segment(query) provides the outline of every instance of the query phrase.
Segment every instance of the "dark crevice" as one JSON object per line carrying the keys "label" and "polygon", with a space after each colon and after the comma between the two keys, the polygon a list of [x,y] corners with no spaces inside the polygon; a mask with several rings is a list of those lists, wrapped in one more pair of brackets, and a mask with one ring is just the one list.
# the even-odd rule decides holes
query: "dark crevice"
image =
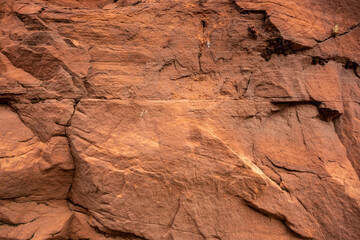
{"label": "dark crevice", "polygon": [[320,65],[324,65],[330,61],[331,60],[342,64],[345,69],[351,69],[355,70],[355,74],[359,77],[359,73],[356,72],[359,66],[359,64],[353,61],[352,61],[347,57],[336,56],[327,58],[319,56],[310,56],[312,59],[312,64],[314,65],[318,64]]}
{"label": "dark crevice", "polygon": [[71,40],[71,39],[66,38],[62,40],[68,45],[66,46],[68,46],[72,48],[76,48],[76,46],[74,44]]}
{"label": "dark crevice", "polygon": [[135,6],[143,2],[140,0],[135,2],[129,5],[134,6]]}
{"label": "dark crevice", "polygon": [[214,238],[220,240],[222,240],[221,237],[214,235],[211,236]]}
{"label": "dark crevice", "polygon": [[319,116],[320,120],[324,121],[329,122],[335,119],[341,115],[341,113],[339,111],[328,108],[326,108],[318,107]]}
{"label": "dark crevice", "polygon": [[5,97],[3,99],[0,95],[0,105],[5,105],[11,108],[11,106],[10,102],[14,100],[13,99]]}
{"label": "dark crevice", "polygon": [[328,59],[327,59],[320,57],[315,57],[317,56],[313,57],[312,56],[312,60],[311,64],[313,65],[317,65],[318,64],[323,66],[324,65],[330,60]]}
{"label": "dark crevice", "polygon": [[80,101],[81,100],[75,100],[75,103],[73,107],[73,112],[70,117],[65,128],[65,136],[67,140],[71,156],[72,156],[74,167],[72,179],[71,184],[70,184],[67,196],[68,200],[69,198],[70,193],[71,191],[73,182],[76,170],[76,168],[75,159],[76,159],[74,147],[72,146],[70,138],[68,132],[68,127],[70,127],[72,119],[75,114],[77,107]]}
{"label": "dark crevice", "polygon": [[[25,94],[23,93],[3,93],[5,94],[0,93],[0,104],[8,104],[15,101],[18,98],[16,97],[20,97]],[[21,85],[20,83],[19,85]]]}
{"label": "dark crevice", "polygon": [[294,54],[301,51],[308,49],[310,49],[310,47],[300,45],[292,41],[284,39],[280,34],[278,30],[275,32],[277,36],[267,39],[268,45],[262,53],[262,57],[267,61],[271,60],[270,59],[273,54],[288,56],[286,55]]}
{"label": "dark crevice", "polygon": [[349,33],[350,32],[354,29],[360,26],[360,22],[352,26],[346,31],[338,35],[338,36],[342,36]]}
{"label": "dark crevice", "polygon": [[0,225],[6,225],[10,226],[15,227],[28,224],[33,222],[37,220],[38,218],[39,217],[35,218],[27,222],[23,223],[16,223],[9,221],[3,220],[5,219],[0,219]]}
{"label": "dark crevice", "polygon": [[322,40],[314,39],[317,43],[321,43],[325,42],[330,39],[338,37],[340,37],[347,34],[353,30],[354,29],[360,26],[360,22],[352,26],[347,30],[344,32],[339,34],[333,30],[332,34],[328,37]]}
{"label": "dark crevice", "polygon": [[175,80],[180,80],[186,78],[188,78],[192,76],[193,75],[190,74],[182,76],[176,78],[172,78],[169,80],[177,81]]}
{"label": "dark crevice", "polygon": [[201,21],[202,24],[203,34],[207,25],[206,21],[204,20]]}
{"label": "dark crevice", "polygon": [[90,215],[90,213],[88,209],[83,206],[78,204],[74,202],[69,198],[65,199],[67,200],[69,207],[71,210],[77,212],[85,214]]}
{"label": "dark crevice", "polygon": [[314,39],[317,43],[322,43],[334,37],[335,36],[331,35],[326,38],[322,40]]}
{"label": "dark crevice", "polygon": [[359,78],[360,78],[360,73],[357,71],[360,71],[360,68],[358,63],[350,61],[351,60],[347,60],[347,61],[344,67],[347,69],[353,69],[355,75]]}
{"label": "dark crevice", "polygon": [[255,28],[254,25],[249,25],[248,28],[248,36],[253,39],[256,40],[258,36],[258,33]]}
{"label": "dark crevice", "polygon": [[30,236],[31,237],[26,240],[30,240],[34,238],[35,237],[35,233],[34,233]]}
{"label": "dark crevice", "polygon": [[[276,171],[274,166],[264,165],[266,166],[274,172],[279,178],[279,180],[277,180],[270,176],[267,176],[275,183],[284,191],[289,193],[289,190],[282,184],[283,180],[281,174],[280,174]],[[265,171],[262,168],[263,172]]]}
{"label": "dark crevice", "polygon": [[318,107],[320,106],[321,102],[322,101],[310,100],[292,101],[273,101],[275,100],[271,101],[272,104],[284,107],[287,107],[301,105],[312,105]]}
{"label": "dark crevice", "polygon": [[310,56],[312,59],[312,63],[310,64],[316,65],[318,64],[323,66],[331,60],[336,62],[342,64],[345,69],[353,69],[354,73],[356,76],[356,77],[360,78],[360,72],[359,74],[360,69],[359,64],[353,61],[352,61],[347,57],[343,57],[337,56],[325,58],[326,57],[316,56]]}
{"label": "dark crevice", "polygon": [[202,47],[200,46],[199,46],[198,61],[199,69],[200,73],[203,73],[203,70],[201,64],[202,51]]}
{"label": "dark crevice", "polygon": [[305,173],[312,174],[319,178],[320,179],[321,179],[326,176],[320,176],[316,173],[310,171],[306,171],[295,169],[291,169],[287,167],[278,165],[279,164],[275,164],[269,157],[265,156],[269,163],[270,163],[276,168],[284,170],[289,173]]}
{"label": "dark crevice", "polygon": [[311,105],[315,106],[318,110],[319,115],[318,116],[319,119],[326,122],[329,122],[339,117],[341,114],[338,110],[330,109],[331,108],[322,107],[322,101],[310,100],[306,101],[304,100],[302,101],[271,101],[272,104],[279,106],[283,108],[299,105]]}
{"label": "dark crevice", "polygon": [[67,122],[66,127],[69,127],[71,123],[71,121],[76,111],[77,105],[79,104],[80,100],[81,99],[74,99],[74,102],[73,111],[68,121]]}

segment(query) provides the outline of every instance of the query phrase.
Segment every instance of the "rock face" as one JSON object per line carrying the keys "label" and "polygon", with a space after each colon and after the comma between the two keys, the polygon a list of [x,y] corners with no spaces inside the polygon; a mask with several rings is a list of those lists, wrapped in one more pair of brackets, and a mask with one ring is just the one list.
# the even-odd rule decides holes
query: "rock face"
{"label": "rock face", "polygon": [[255,0],[242,1],[228,0],[165,1],[145,0],[136,1],[88,0],[0,0],[0,216],[0,239],[116,239],[183,240],[220,239],[224,240],[253,239],[282,240],[295,239],[360,239],[360,43],[360,5],[358,0],[297,0],[264,2]]}

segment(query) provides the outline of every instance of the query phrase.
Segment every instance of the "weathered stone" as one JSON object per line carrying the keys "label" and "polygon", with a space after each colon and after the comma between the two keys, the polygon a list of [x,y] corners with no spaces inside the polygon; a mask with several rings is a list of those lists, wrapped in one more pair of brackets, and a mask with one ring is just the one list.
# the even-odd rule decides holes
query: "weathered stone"
{"label": "weathered stone", "polygon": [[17,202],[2,200],[0,200],[0,239],[15,239],[19,240],[34,239],[68,239],[68,235],[72,219],[73,213],[69,208],[67,202],[63,200],[56,201],[36,202]]}
{"label": "weathered stone", "polygon": [[0,181],[0,239],[185,239],[255,239],[317,239],[360,239],[360,207],[360,110],[359,5],[357,0],[297,0],[264,2],[255,0],[244,1],[214,0],[201,1],[109,0],[34,0],[0,1]]}
{"label": "weathered stone", "polygon": [[19,198],[29,200],[36,200],[59,199],[66,197],[72,181],[73,168],[73,163],[66,138],[62,137],[56,137],[52,138],[46,143],[41,142],[33,133],[30,129],[25,126],[20,120],[17,114],[8,107],[0,106],[0,132],[1,136],[0,141],[0,178],[2,183],[0,186],[0,199],[15,199]]}

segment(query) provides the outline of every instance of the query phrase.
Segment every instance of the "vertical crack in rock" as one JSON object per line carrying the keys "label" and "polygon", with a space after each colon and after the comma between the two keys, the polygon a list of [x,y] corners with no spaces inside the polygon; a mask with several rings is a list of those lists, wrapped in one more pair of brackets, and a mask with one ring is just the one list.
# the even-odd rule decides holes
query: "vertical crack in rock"
{"label": "vertical crack in rock", "polygon": [[71,125],[71,122],[74,115],[76,111],[77,105],[79,104],[80,100],[75,100],[75,103],[73,107],[73,112],[67,123],[67,125],[65,129],[65,136],[68,142],[69,147],[72,158],[74,165],[74,169],[71,184],[69,188],[68,194],[67,197],[67,201],[69,201],[69,195],[72,187],[73,181],[75,175],[76,169],[75,159],[75,154],[74,154],[76,150],[75,151],[74,147],[71,142],[70,138],[68,134],[68,129]]}
{"label": "vertical crack in rock", "polygon": [[175,221],[178,213],[181,207],[181,198],[179,198],[178,203],[178,207],[177,207],[173,217],[171,220],[170,225],[169,223],[170,228],[172,228]]}

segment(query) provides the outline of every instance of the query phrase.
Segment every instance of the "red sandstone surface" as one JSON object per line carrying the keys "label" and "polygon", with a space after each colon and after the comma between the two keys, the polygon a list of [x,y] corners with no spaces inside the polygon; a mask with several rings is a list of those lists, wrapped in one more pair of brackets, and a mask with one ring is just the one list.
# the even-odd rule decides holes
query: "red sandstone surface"
{"label": "red sandstone surface", "polygon": [[118,0],[0,0],[0,239],[22,240],[31,239],[80,239],[217,240],[286,240],[290,239],[343,240],[360,240],[360,2],[356,0],[289,0],[285,1],[233,0]]}

